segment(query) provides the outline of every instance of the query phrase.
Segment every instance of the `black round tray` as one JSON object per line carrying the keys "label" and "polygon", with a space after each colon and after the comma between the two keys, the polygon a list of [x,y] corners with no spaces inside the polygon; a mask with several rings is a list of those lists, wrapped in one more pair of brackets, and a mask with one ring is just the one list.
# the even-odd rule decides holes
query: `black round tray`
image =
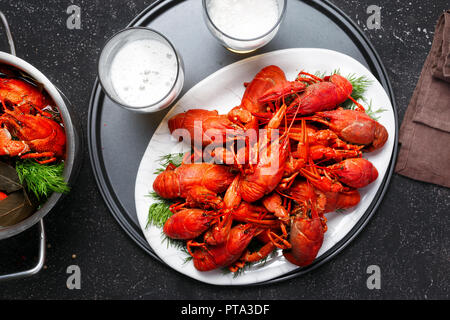
{"label": "black round tray", "polygon": [[[280,49],[300,47],[309,48],[324,48],[338,51],[353,57],[367,67],[381,83],[391,99],[396,120],[396,129],[394,150],[388,171],[376,196],[366,212],[355,227],[341,241],[306,268],[300,268],[277,278],[259,284],[272,283],[292,278],[306,273],[316,268],[333,257],[352,241],[367,223],[378,207],[386,191],[392,175],[397,154],[398,130],[397,110],[392,88],[385,69],[377,53],[365,35],[342,11],[328,1],[310,0],[289,0],[285,19],[276,37],[266,46],[253,53],[245,55],[234,54],[226,50],[212,37],[203,21],[201,1],[193,0],[166,0],[155,2],[136,17],[129,25],[149,27],[161,32],[168,37],[181,54],[185,64],[185,84],[181,96],[197,83],[209,75],[227,65],[247,57]],[[132,239],[153,258],[163,262],[154,252],[147,242],[140,228],[135,209],[135,180],[141,159],[154,132],[168,110],[146,115],[132,113],[118,106],[104,94],[97,79],[94,85],[91,97],[88,119],[88,143],[92,166],[99,189],[113,216]]]}

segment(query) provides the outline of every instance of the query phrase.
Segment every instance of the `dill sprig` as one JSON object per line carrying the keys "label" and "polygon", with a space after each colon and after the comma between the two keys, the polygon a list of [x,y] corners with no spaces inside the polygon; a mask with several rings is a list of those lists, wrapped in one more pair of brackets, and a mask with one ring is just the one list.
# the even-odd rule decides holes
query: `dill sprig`
{"label": "dill sprig", "polygon": [[[162,228],[167,220],[172,216],[172,212],[170,210],[171,201],[163,198],[153,191],[147,196],[152,198],[155,202],[151,205],[149,209],[147,223],[146,227],[153,225],[157,227]],[[169,164],[173,164],[177,167],[182,164],[183,157],[184,153],[177,153],[165,155],[159,158],[159,163],[161,167],[156,170],[153,174],[158,174],[164,171]]]}
{"label": "dill sprig", "polygon": [[172,154],[168,154],[161,157],[160,157],[158,161],[161,167],[155,170],[154,174],[158,174],[164,171],[169,164],[173,164],[177,167],[181,165],[183,159],[184,153],[176,153]]}
{"label": "dill sprig", "polygon": [[171,202],[168,200],[161,197],[154,191],[147,196],[153,198],[156,202],[151,205],[149,209],[147,223],[146,228],[151,225],[153,225],[159,228],[162,228],[167,220],[174,214],[169,210]]}
{"label": "dill sprig", "polygon": [[30,192],[34,194],[39,201],[45,200],[48,196],[54,192],[61,193],[68,193],[70,189],[63,177],[64,163],[62,162],[58,164],[48,165],[40,164],[34,161],[25,160],[27,161],[17,161],[16,166],[16,170],[20,181],[26,188]]}
{"label": "dill sprig", "polygon": [[169,210],[169,206],[167,204],[163,203],[154,203],[150,206],[149,211],[148,218],[146,227],[153,225],[159,228],[162,228],[167,220],[172,216],[172,212]]}
{"label": "dill sprig", "polygon": [[[363,103],[361,103],[365,109],[365,113],[371,118],[376,121],[378,121],[380,118],[379,114],[384,112],[388,110],[386,109],[380,108],[376,110],[373,109],[373,103],[371,99],[370,101],[365,107]],[[354,110],[356,107],[356,105],[352,104],[351,106],[346,109],[349,109]]]}
{"label": "dill sprig", "polygon": [[[153,198],[156,202],[151,205],[149,209],[146,227],[147,228],[152,225],[162,229],[166,222],[173,214],[169,209],[172,202],[159,196],[156,192],[153,191],[147,196]],[[187,252],[186,245],[185,241],[168,238],[162,230],[161,235],[162,239],[162,243],[166,243],[167,247],[171,246],[182,250]]]}
{"label": "dill sprig", "polygon": [[162,243],[166,243],[166,247],[168,248],[170,247],[174,247],[188,254],[186,243],[186,241],[182,240],[173,239],[169,237],[162,231],[161,233]]}
{"label": "dill sprig", "polygon": [[373,119],[373,120],[378,121],[380,117],[379,114],[384,112],[388,110],[380,108],[376,110],[373,109],[372,99],[370,101],[366,107],[365,108],[366,114]]}
{"label": "dill sprig", "polygon": [[[361,100],[365,101],[365,100],[364,96],[366,92],[368,87],[372,85],[373,81],[369,79],[365,76],[359,76],[359,77],[355,74],[350,74],[346,76],[346,77],[352,85],[353,86],[353,90],[351,95],[353,99],[357,100],[355,101]],[[347,100],[350,101],[352,100]]]}
{"label": "dill sprig", "polygon": [[183,250],[187,255],[187,256],[184,261],[183,264],[184,265],[185,265],[193,260],[193,256],[190,255],[187,249],[187,246],[185,250]]}
{"label": "dill sprig", "polygon": [[[156,192],[152,192],[147,196],[152,198],[157,201],[150,206],[149,210],[147,223],[146,228],[152,225],[162,229],[166,222],[173,214],[169,208],[172,202],[159,196]],[[188,255],[187,260],[183,263],[187,263],[189,258],[192,258],[187,251],[186,242],[182,240],[173,239],[169,237],[162,231],[161,232],[162,243],[166,243],[167,247],[174,247],[184,252]]]}
{"label": "dill sprig", "polygon": [[164,198],[159,195],[154,191],[152,191],[145,197],[149,197],[151,198],[157,202],[164,203],[168,205],[169,207],[172,203],[173,202],[169,200]]}
{"label": "dill sprig", "polygon": [[[149,193],[148,197],[152,198],[155,202],[151,205],[149,209],[147,223],[146,227],[153,225],[157,227],[162,228],[167,220],[172,216],[172,212],[170,210],[171,201],[163,198],[155,192],[153,191]],[[165,169],[169,164],[173,164],[177,167],[181,165],[184,153],[176,153],[172,154],[165,155],[159,158],[159,163],[161,167],[156,170],[153,174],[158,174],[165,170]]]}

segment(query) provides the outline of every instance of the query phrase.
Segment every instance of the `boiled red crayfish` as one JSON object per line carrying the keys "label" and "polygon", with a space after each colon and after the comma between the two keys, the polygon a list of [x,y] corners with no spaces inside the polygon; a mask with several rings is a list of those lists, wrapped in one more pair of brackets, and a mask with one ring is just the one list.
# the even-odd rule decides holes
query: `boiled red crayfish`
{"label": "boiled red crayfish", "polygon": [[326,202],[324,213],[334,212],[334,211],[338,210],[351,208],[355,206],[360,202],[361,198],[360,194],[357,189],[352,189],[347,191],[341,192],[325,192]]}
{"label": "boiled red crayfish", "polygon": [[234,179],[235,175],[230,167],[219,165],[203,163],[195,163],[191,164],[186,164],[176,167],[169,165],[164,172],[158,175],[153,184],[153,190],[162,197],[168,199],[174,199],[181,198],[186,200],[187,204],[193,207],[200,206],[204,208],[208,207],[217,208],[221,206],[223,201],[218,195],[227,189]]}
{"label": "boiled red crayfish", "polygon": [[[6,127],[2,130],[6,130],[13,135],[18,138],[20,142],[12,143],[9,135],[4,131],[0,138],[0,146],[3,146],[4,154],[15,155],[19,156],[24,159],[35,159],[41,164],[53,162],[57,160],[65,157],[65,153],[66,137],[65,132],[62,126],[52,119],[48,118],[43,114],[39,112],[35,115],[28,113],[24,113],[18,108],[14,108],[10,111],[3,103],[3,109],[4,113],[0,116],[0,125]],[[23,144],[22,151],[16,152],[21,149],[17,144]],[[24,153],[28,151],[33,151],[30,153]]]}
{"label": "boiled red crayfish", "polygon": [[337,134],[340,138],[350,143],[364,146],[365,150],[372,151],[379,149],[384,146],[388,138],[388,133],[385,127],[378,122],[369,117],[366,113],[355,110],[338,109],[335,110],[317,113],[312,117],[310,119],[326,125],[331,130]]}
{"label": "boiled red crayfish", "polygon": [[325,231],[326,231],[326,224],[324,218],[319,214],[319,210],[323,212],[325,205],[326,198],[322,193],[318,192],[307,183],[300,183],[293,186],[290,192],[290,197],[297,203],[298,207],[293,211],[294,217],[290,227],[290,234],[289,241],[291,245],[291,249],[284,252],[286,259],[292,263],[301,266],[306,266],[312,263],[316,257],[322,245]]}
{"label": "boiled red crayfish", "polygon": [[[294,113],[300,116],[313,114],[320,111],[330,110],[335,108],[350,98],[353,91],[353,86],[347,79],[337,74],[326,77],[322,79],[307,73],[301,72],[295,81],[288,86],[286,85],[283,90],[277,92],[272,89],[265,92],[260,99],[260,103],[265,103],[278,100],[285,97],[288,94],[296,97],[289,105],[287,112],[291,117]],[[310,83],[307,88],[304,82]],[[259,116],[265,116],[260,113]],[[305,75],[309,76],[307,79]],[[363,107],[359,105],[361,109]]]}
{"label": "boiled red crayfish", "polygon": [[287,82],[283,71],[279,68],[275,66],[269,66],[262,69],[247,86],[240,105],[234,108],[226,115],[221,115],[215,110],[211,111],[200,109],[191,109],[186,112],[178,114],[169,119],[168,124],[171,133],[178,129],[186,129],[190,135],[192,141],[194,141],[194,133],[196,131],[204,135],[209,132],[203,141],[203,145],[209,145],[212,141],[208,138],[213,135],[226,137],[226,130],[246,129],[247,130],[251,128],[257,130],[257,123],[251,113],[264,111],[264,104],[259,102],[259,98],[263,92],[281,83]]}
{"label": "boiled red crayfish", "polygon": [[323,192],[315,187],[306,180],[295,182],[286,192],[285,196],[295,202],[295,206],[292,212],[295,216],[291,224],[289,241],[292,246],[290,250],[285,250],[284,255],[289,262],[301,266],[306,266],[312,263],[317,255],[323,242],[324,234],[327,230],[325,214],[340,209],[346,209],[356,206],[360,200],[360,196],[358,191],[354,189],[344,192]]}
{"label": "boiled red crayfish", "polygon": [[305,168],[300,169],[301,174],[305,177],[316,187],[320,190],[326,192],[343,192],[348,190],[348,187],[353,188],[362,188],[370,184],[378,178],[378,172],[371,162],[363,158],[352,158],[350,159],[346,159],[340,162],[326,167],[312,168],[316,170]]}
{"label": "boiled red crayfish", "polygon": [[306,180],[296,180],[292,186],[287,190],[283,191],[284,196],[296,202],[298,206],[302,206],[307,205],[307,207],[302,209],[308,210],[312,204],[319,215],[321,215],[341,209],[347,209],[355,206],[359,203],[361,198],[357,189],[349,189],[348,191],[336,192],[332,192],[330,191],[324,192],[315,187]]}
{"label": "boiled red crayfish", "polygon": [[177,212],[173,215],[165,222],[163,230],[165,234],[171,238],[175,239],[188,240],[194,239],[206,231],[211,225],[212,220],[215,218],[213,214],[205,210],[193,208],[183,209]]}
{"label": "boiled red crayfish", "polygon": [[248,202],[253,202],[260,199],[274,190],[280,182],[284,173],[284,169],[289,153],[289,139],[287,133],[281,136],[276,137],[273,131],[280,126],[286,111],[286,107],[284,104],[277,112],[268,124],[266,134],[260,135],[259,142],[255,147],[259,149],[254,153],[258,156],[257,163],[251,170],[251,172],[242,176],[240,186],[240,192],[242,199]]}
{"label": "boiled red crayfish", "polygon": [[[192,257],[195,268],[200,271],[208,271],[223,267],[229,266],[241,257],[250,242],[257,234],[260,230],[258,227],[252,224],[239,224],[231,229],[226,241],[224,243],[214,246],[200,244],[193,242],[188,242],[188,249]],[[192,250],[195,246],[199,247],[196,251]]]}
{"label": "boiled red crayfish", "polygon": [[[171,164],[156,178],[153,188],[163,198],[182,200],[170,207],[174,214],[164,225],[164,232],[171,238],[187,240],[187,247],[197,269],[203,271],[226,267],[233,271],[243,267],[246,263],[259,261],[278,248],[282,250],[287,260],[299,266],[307,266],[314,261],[322,245],[327,228],[327,213],[356,206],[362,200],[358,190],[377,180],[378,172],[371,162],[363,158],[363,152],[379,149],[387,142],[387,129],[364,113],[364,108],[351,97],[353,87],[348,80],[337,74],[322,78],[303,72],[293,81],[288,81],[283,71],[275,66],[268,66],[259,71],[247,87],[240,103],[224,116],[215,111],[192,109],[172,117],[169,121],[170,132],[185,128],[194,148],[191,159],[205,161],[204,155],[209,153],[212,163],[183,163],[178,168]],[[344,110],[338,107],[350,98],[356,105],[356,110]],[[261,242],[259,250],[249,250],[248,245],[254,238]],[[201,143],[195,143],[196,134],[202,138]]]}
{"label": "boiled red crayfish", "polygon": [[[239,125],[230,121],[226,115],[219,115],[217,111],[211,111],[200,109],[191,109],[184,113],[178,114],[169,119],[168,124],[171,133],[176,135],[184,139],[189,139],[191,144],[199,143],[202,146],[206,146],[212,143],[216,143],[223,144],[227,139],[227,135],[235,137],[244,133]],[[182,129],[187,131],[181,131],[177,129]],[[186,132],[187,136],[183,133]]]}
{"label": "boiled red crayfish", "polygon": [[324,237],[324,229],[321,218],[315,210],[311,210],[297,215],[296,216],[291,226],[290,236],[289,240],[292,246],[292,249],[284,252],[284,255],[289,262],[299,266],[306,266],[312,263],[316,257],[322,245]]}
{"label": "boiled red crayfish", "polygon": [[267,111],[266,103],[259,100],[265,94],[274,90],[278,90],[282,87],[288,87],[290,83],[287,80],[284,71],[278,67],[273,65],[269,66],[265,67],[258,72],[251,82],[247,84],[246,89],[242,98],[240,105],[232,109],[228,114],[230,119],[235,122],[239,121],[244,124],[246,129],[250,129],[257,130],[259,122],[257,117],[253,116],[256,114]]}
{"label": "boiled red crayfish", "polygon": [[23,80],[14,78],[0,78],[0,100],[10,105],[14,106],[24,113],[29,113],[36,108],[40,110],[51,104],[49,98],[41,91],[33,85]]}
{"label": "boiled red crayfish", "polygon": [[29,152],[30,150],[29,146],[23,141],[18,141],[13,139],[9,131],[5,128],[0,128],[0,156],[4,156],[4,155],[13,157],[17,156],[21,156],[25,153]]}
{"label": "boiled red crayfish", "polygon": [[[269,255],[279,244],[279,239],[283,242],[282,236],[274,240],[274,233],[267,226],[261,225],[259,221],[254,222],[250,222],[243,224],[239,224],[230,229],[225,241],[215,245],[211,245],[204,243],[200,243],[192,241],[188,242],[188,249],[193,259],[195,268],[201,271],[208,271],[223,267],[229,266],[232,271],[235,271],[246,263],[259,261]],[[261,249],[255,252],[246,251],[249,244],[252,239],[262,233],[268,234],[267,243]],[[200,247],[193,252],[192,247]],[[237,262],[235,266],[232,265]],[[287,248],[285,246],[281,248]]]}

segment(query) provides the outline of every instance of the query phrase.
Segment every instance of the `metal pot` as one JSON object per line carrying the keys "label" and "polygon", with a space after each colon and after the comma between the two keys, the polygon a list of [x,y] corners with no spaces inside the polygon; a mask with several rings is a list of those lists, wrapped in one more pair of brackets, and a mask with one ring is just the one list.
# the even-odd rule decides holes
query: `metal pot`
{"label": "metal pot", "polygon": [[[73,185],[75,179],[78,173],[81,163],[82,150],[80,133],[78,121],[76,121],[75,116],[69,106],[70,104],[62,92],[43,74],[37,69],[25,61],[15,56],[15,50],[10,31],[4,15],[0,11],[0,18],[3,22],[11,49],[11,54],[0,51],[0,64],[8,65],[19,70],[35,80],[35,82],[42,85],[45,90],[53,100],[60,113],[63,122],[66,135],[66,153],[65,166],[63,175],[69,186]],[[46,202],[40,209],[24,220],[12,226],[6,227],[0,227],[0,240],[8,238],[26,230],[39,222],[40,230],[41,228],[39,260],[35,267],[29,270],[19,272],[7,275],[0,275],[0,281],[8,279],[18,278],[31,275],[39,272],[43,265],[45,257],[45,235],[43,223],[43,217],[51,211],[64,196],[58,193],[53,193]]]}

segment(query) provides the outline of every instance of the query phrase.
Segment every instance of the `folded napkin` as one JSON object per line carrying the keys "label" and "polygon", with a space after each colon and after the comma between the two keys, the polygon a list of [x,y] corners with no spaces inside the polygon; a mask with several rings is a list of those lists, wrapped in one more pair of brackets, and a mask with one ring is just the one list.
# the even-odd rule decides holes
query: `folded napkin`
{"label": "folded napkin", "polygon": [[400,174],[414,179],[450,187],[450,9],[442,14],[438,21],[431,50],[426,60],[416,87],[405,115],[400,131],[399,139],[401,146],[395,171]]}

